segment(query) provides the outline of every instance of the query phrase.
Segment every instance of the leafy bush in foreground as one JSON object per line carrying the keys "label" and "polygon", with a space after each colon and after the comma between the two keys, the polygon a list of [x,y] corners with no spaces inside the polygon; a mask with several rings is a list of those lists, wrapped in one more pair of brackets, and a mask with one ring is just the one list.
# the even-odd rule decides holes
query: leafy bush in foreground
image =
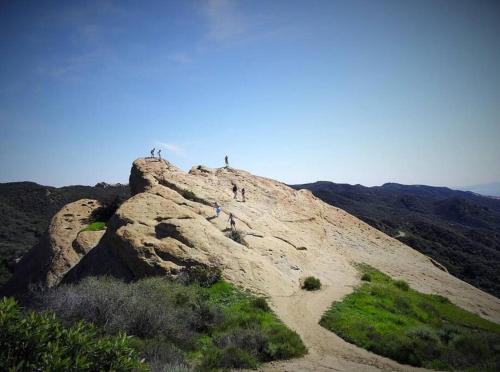
{"label": "leafy bush in foreground", "polygon": [[122,333],[112,337],[99,337],[97,329],[93,326],[79,321],[70,327],[66,327],[51,313],[23,312],[13,299],[3,298],[0,302],[0,370],[6,370],[81,371],[113,370],[126,371],[147,371],[147,366],[141,362],[137,352],[128,346],[129,339]]}
{"label": "leafy bush in foreground", "polygon": [[423,294],[412,289],[403,281],[396,281],[367,265],[360,268],[370,279],[341,302],[335,304],[323,315],[320,324],[346,340],[371,351],[391,358],[399,362],[432,369],[496,371],[500,369],[500,325],[491,322],[458,307],[442,296]]}
{"label": "leafy bush in foreground", "polygon": [[318,290],[321,288],[321,283],[319,279],[312,276],[308,276],[304,281],[302,288],[309,291]]}
{"label": "leafy bush in foreground", "polygon": [[[222,368],[254,368],[261,362],[294,357],[302,355],[307,351],[299,336],[284,325],[271,310],[265,300],[244,292],[221,280],[211,286],[194,283],[187,285],[164,278],[157,277],[144,279],[134,283],[127,284],[111,278],[88,278],[76,285],[63,285],[40,296],[40,308],[51,309],[69,324],[84,318],[102,327],[106,333],[113,335],[124,331],[139,338],[132,339],[132,344],[150,364],[153,370],[162,371],[167,364],[170,369],[183,371],[192,367],[208,370]],[[201,280],[205,283],[206,276],[200,274]]]}

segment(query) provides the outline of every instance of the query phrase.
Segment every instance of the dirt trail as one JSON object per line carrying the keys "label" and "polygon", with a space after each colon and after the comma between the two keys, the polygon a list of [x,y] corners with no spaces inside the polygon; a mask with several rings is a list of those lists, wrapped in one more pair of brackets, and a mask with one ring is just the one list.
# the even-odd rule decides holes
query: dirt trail
{"label": "dirt trail", "polygon": [[274,309],[278,315],[284,322],[298,333],[310,351],[305,357],[284,362],[273,362],[262,367],[261,371],[391,371],[417,371],[422,369],[401,365],[391,360],[374,354],[346,342],[333,333],[320,326],[319,321],[322,315],[333,301],[341,300],[347,294],[351,292],[358,283],[355,279],[348,283],[343,283],[336,286],[330,286],[316,292],[299,291],[292,296],[284,297],[272,297],[271,301]]}

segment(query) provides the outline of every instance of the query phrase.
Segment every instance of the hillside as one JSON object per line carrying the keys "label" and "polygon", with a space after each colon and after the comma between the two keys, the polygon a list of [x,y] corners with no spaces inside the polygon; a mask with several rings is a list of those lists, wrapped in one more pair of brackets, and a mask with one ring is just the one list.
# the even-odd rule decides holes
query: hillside
{"label": "hillside", "polygon": [[[306,190],[297,191],[281,183],[232,168],[213,169],[202,166],[193,167],[187,174],[168,162],[151,159],[138,159],[133,164],[130,177],[131,198],[124,202],[109,221],[105,232],[95,246],[85,254],[80,248],[80,224],[73,217],[83,216],[81,207],[88,211],[91,200],[70,204],[53,219],[48,236],[53,238],[57,231],[66,231],[64,241],[51,239],[35,247],[30,255],[50,256],[49,267],[32,263],[40,275],[28,279],[21,264],[12,281],[27,288],[30,281],[53,286],[59,283],[75,283],[86,277],[106,274],[130,281],[156,275],[177,275],[185,269],[198,265],[221,268],[224,279],[242,288],[267,297],[278,317],[299,334],[310,351],[306,357],[289,362],[272,364],[265,367],[274,370],[331,370],[332,366],[340,370],[391,370],[404,371],[412,369],[348,343],[318,324],[322,315],[334,301],[339,301],[361,283],[357,264],[365,263],[397,279],[402,279],[421,292],[446,296],[455,304],[495,322],[500,322],[500,300],[454,277],[440,268],[428,257],[377,230],[341,209],[326,204]],[[306,276],[316,276],[324,285],[319,292],[304,292],[299,285]],[[247,200],[243,201],[240,193],[235,200],[231,191],[233,183],[246,189]],[[231,234],[228,222],[229,212],[236,216],[237,233]],[[217,218],[212,206],[215,201],[221,205],[223,213]]]}
{"label": "hillside", "polygon": [[111,186],[104,184],[99,184],[94,187],[88,186],[70,186],[58,188],[40,185],[31,182],[0,183],[0,287],[9,279],[16,260],[20,259],[30,248],[36,244],[47,229],[51,219],[64,205],[83,198],[97,199],[105,203],[113,201],[116,197],[127,198],[129,194],[128,186]]}
{"label": "hillside", "polygon": [[458,191],[441,187],[419,186],[409,186],[391,183],[378,187],[366,187],[359,185],[337,184],[329,182],[317,182],[312,184],[294,185],[293,188],[311,190],[313,194],[329,204],[339,207],[354,215],[370,225],[427,255],[444,265],[450,273],[500,298],[500,212],[500,200],[483,196],[469,192]]}

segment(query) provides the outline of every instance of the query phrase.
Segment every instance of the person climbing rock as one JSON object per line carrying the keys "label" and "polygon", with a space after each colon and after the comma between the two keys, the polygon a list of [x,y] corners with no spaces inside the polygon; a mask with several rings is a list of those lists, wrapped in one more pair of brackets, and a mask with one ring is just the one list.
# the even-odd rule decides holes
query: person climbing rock
{"label": "person climbing rock", "polygon": [[151,158],[155,158],[154,154],[155,152],[155,148],[153,148],[150,153],[151,153]]}
{"label": "person climbing rock", "polygon": [[227,168],[229,165],[228,157],[226,154],[225,159],[225,167]]}
{"label": "person climbing rock", "polygon": [[162,160],[161,155],[161,149],[159,149],[157,153],[158,155],[159,160],[161,161]]}
{"label": "person climbing rock", "polygon": [[231,213],[229,214],[229,218],[228,222],[230,223],[231,229],[231,230],[235,230],[236,228],[236,226],[235,217],[233,213]]}
{"label": "person climbing rock", "polygon": [[236,184],[233,183],[233,187],[232,190],[234,195],[234,199],[237,199],[237,193],[238,189],[236,185]]}
{"label": "person climbing rock", "polygon": [[218,218],[220,214],[221,210],[221,207],[217,204],[219,203],[215,202],[214,205],[216,216]]}
{"label": "person climbing rock", "polygon": [[245,189],[246,188],[242,188],[242,190],[241,190],[243,202],[246,202]]}

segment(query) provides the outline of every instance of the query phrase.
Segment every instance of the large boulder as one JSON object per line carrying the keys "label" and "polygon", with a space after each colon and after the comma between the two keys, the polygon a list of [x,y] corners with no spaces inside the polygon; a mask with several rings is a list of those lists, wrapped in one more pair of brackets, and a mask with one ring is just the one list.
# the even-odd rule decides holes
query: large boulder
{"label": "large boulder", "polygon": [[103,235],[105,231],[85,232],[80,232],[89,223],[92,212],[103,205],[98,201],[90,199],[82,199],[65,205],[52,219],[47,231],[40,240],[22,259],[17,265],[13,276],[1,291],[3,295],[21,294],[27,290],[30,285],[39,285],[50,287],[58,284],[66,273],[79,262],[81,258],[96,246]]}

